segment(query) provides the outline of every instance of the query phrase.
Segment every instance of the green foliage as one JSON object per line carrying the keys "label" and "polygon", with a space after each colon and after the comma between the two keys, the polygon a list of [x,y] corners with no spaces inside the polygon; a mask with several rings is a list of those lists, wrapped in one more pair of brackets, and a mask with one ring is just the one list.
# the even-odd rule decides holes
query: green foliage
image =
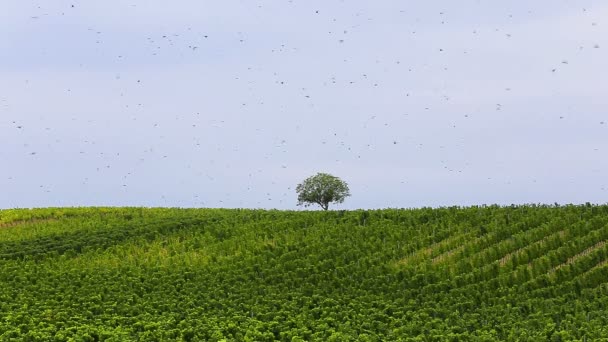
{"label": "green foliage", "polygon": [[500,206],[342,211],[283,211],[206,209],[80,208],[0,210],[0,341],[414,341],[596,341],[608,337],[608,286],[606,282],[608,263],[608,206]]}
{"label": "green foliage", "polygon": [[350,196],[350,192],[347,183],[336,177],[326,173],[319,173],[306,179],[301,183],[297,185],[296,190],[298,194],[298,205],[308,206],[312,204],[319,204],[324,210],[328,210],[329,204],[333,202],[338,203],[342,203],[346,197]]}

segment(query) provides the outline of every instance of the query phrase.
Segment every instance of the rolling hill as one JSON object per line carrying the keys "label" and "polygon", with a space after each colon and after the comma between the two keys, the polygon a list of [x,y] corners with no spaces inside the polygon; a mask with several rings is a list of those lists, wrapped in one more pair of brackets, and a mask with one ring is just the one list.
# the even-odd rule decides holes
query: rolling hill
{"label": "rolling hill", "polygon": [[608,341],[608,205],[531,205],[337,211],[296,211],[221,209],[119,208],[64,208],[0,210],[0,341],[355,341],[568,341]]}

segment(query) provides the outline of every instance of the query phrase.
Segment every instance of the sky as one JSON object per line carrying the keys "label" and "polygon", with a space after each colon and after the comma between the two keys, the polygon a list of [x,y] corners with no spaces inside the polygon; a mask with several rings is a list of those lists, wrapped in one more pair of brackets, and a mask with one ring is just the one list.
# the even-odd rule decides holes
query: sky
{"label": "sky", "polygon": [[80,1],[2,0],[0,16],[0,208],[66,206],[140,206],[298,209],[295,185],[318,172],[328,172],[348,182],[352,196],[334,209],[398,208],[541,203],[608,203],[608,2],[597,0],[481,1],[365,1],[361,0],[221,1]]}

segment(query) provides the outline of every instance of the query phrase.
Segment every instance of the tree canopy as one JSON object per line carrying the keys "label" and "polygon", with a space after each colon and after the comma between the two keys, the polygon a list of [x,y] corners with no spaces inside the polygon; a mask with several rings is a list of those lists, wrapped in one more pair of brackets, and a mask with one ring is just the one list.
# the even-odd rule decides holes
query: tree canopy
{"label": "tree canopy", "polygon": [[306,179],[301,183],[297,185],[296,190],[298,194],[298,205],[308,206],[314,204],[320,205],[324,210],[328,210],[330,202],[343,203],[344,199],[350,195],[348,184],[339,178],[326,173],[317,173],[317,174]]}

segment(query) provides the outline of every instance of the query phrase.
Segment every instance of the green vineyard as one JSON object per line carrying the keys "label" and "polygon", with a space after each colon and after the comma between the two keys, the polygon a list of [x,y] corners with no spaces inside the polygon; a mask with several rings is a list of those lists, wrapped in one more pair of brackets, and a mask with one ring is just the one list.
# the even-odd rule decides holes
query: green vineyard
{"label": "green vineyard", "polygon": [[292,211],[227,209],[65,208],[0,210],[0,341],[573,341],[608,341],[608,205],[531,205],[337,211]]}

